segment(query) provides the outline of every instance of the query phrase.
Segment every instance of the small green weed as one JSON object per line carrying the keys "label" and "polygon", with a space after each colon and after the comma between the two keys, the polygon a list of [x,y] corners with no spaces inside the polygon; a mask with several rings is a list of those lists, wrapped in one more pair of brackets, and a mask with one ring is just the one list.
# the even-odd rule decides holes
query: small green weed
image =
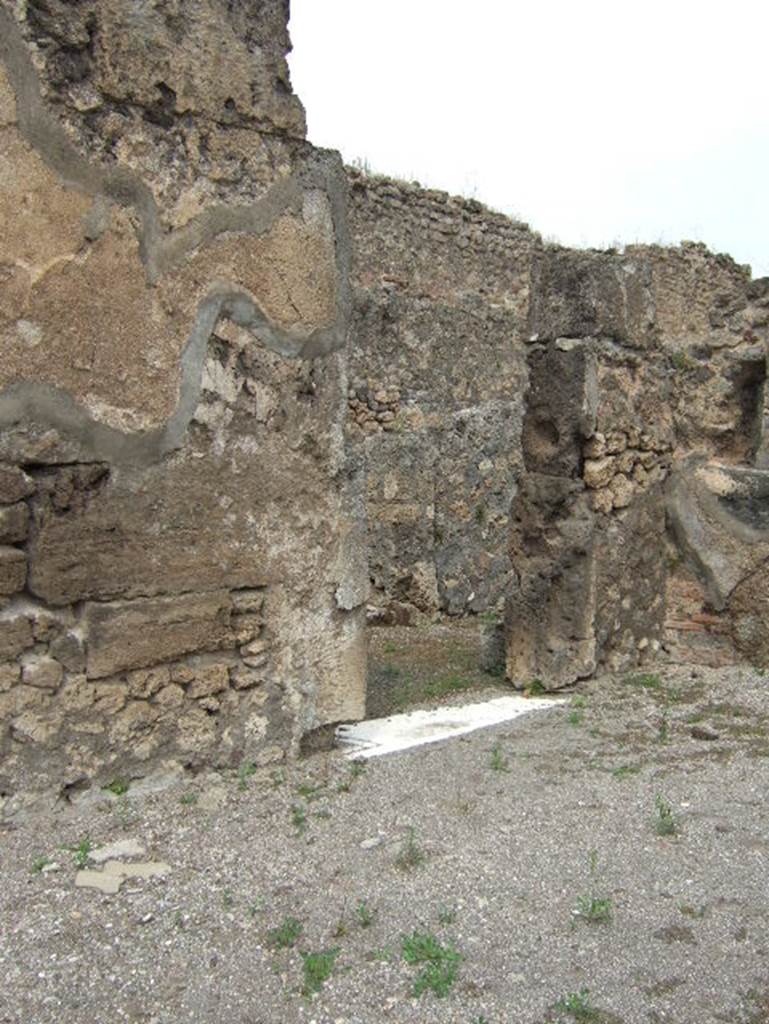
{"label": "small green weed", "polygon": [[190,792],[182,795],[180,799],[180,803],[184,806],[193,806],[197,803],[198,799],[198,793],[194,792]]}
{"label": "small green weed", "polygon": [[228,910],[232,908],[234,904],[234,897],[232,891],[228,888],[224,888],[222,895],[222,904],[224,909]]}
{"label": "small green weed", "polygon": [[626,678],[625,682],[630,685],[646,689],[657,690],[662,689],[663,684],[659,675],[650,673],[641,673]]}
{"label": "small green weed", "polygon": [[509,772],[509,767],[508,760],[503,754],[500,743],[496,743],[492,749],[490,761],[490,768],[495,771]]}
{"label": "small green weed", "polygon": [[611,898],[601,898],[585,895],[578,898],[573,916],[591,924],[606,924],[611,922],[613,909],[613,904]]}
{"label": "small green weed", "polygon": [[683,350],[680,350],[670,353],[669,359],[671,364],[674,369],[680,372],[685,372],[690,369],[694,365],[691,358],[688,353]]}
{"label": "small green weed", "polygon": [[103,787],[103,790],[109,792],[118,797],[124,795],[128,792],[130,785],[130,780],[119,776]]}
{"label": "small green weed", "polygon": [[584,719],[584,711],[580,709],[576,709],[569,712],[567,719],[568,723],[573,726],[577,726],[581,725]]}
{"label": "small green weed", "polygon": [[374,911],[370,908],[365,900],[360,900],[356,909],[356,913],[359,923],[362,928],[367,928],[372,925],[376,916],[376,911]]}
{"label": "small green weed", "polygon": [[381,947],[369,951],[366,955],[366,959],[369,961],[378,961],[389,962],[394,958],[395,954],[391,948],[387,947]]}
{"label": "small green weed", "polygon": [[286,783],[286,774],[285,770],[281,768],[282,769],[275,769],[271,774],[271,780],[273,788],[278,788]]}
{"label": "small green weed", "polygon": [[578,694],[573,697],[571,701],[571,706],[575,708],[582,709],[586,708],[588,703],[587,698],[583,695]]}
{"label": "small green weed", "polygon": [[566,994],[555,1003],[554,1009],[557,1013],[568,1015],[572,1020],[581,1024],[587,1024],[600,1021],[601,1013],[596,1007],[591,1004],[589,996],[589,989],[583,988],[579,992]]}
{"label": "small green weed", "polygon": [[426,854],[419,846],[416,840],[415,828],[409,827],[408,831],[399,851],[395,861],[396,867],[405,871],[412,870],[423,864],[426,859]]}
{"label": "small green weed", "polygon": [[243,761],[239,767],[237,775],[238,781],[238,789],[242,791],[246,789],[248,784],[248,778],[255,774],[257,767],[253,762]]}
{"label": "small green weed", "polygon": [[307,815],[306,808],[301,804],[293,804],[291,811],[291,819],[298,835],[302,835],[306,831],[307,825]]}
{"label": "small green weed", "polygon": [[333,971],[334,965],[340,949],[335,947],[329,950],[313,953],[301,952],[303,963],[303,973],[304,979],[302,991],[305,996],[309,996],[320,991]]}
{"label": "small green weed", "polygon": [[443,905],[439,908],[438,915],[438,921],[443,926],[447,926],[454,923],[457,917],[457,911],[455,907],[452,907]]}
{"label": "small green weed", "polygon": [[46,866],[52,863],[49,857],[42,855],[34,859],[31,866],[31,870],[33,874],[40,874]]}
{"label": "small green weed", "polygon": [[451,694],[462,692],[470,688],[473,684],[472,680],[460,675],[450,675],[440,678],[431,680],[426,683],[422,691],[423,698],[429,700],[438,699]]}
{"label": "small green weed", "polygon": [[304,931],[304,926],[299,920],[291,916],[287,916],[280,925],[268,932],[267,937],[267,941],[270,946],[275,949],[284,949],[293,948],[296,943]]}
{"label": "small green weed", "polygon": [[350,792],[354,781],[364,775],[367,769],[367,764],[365,760],[361,759],[356,759],[349,764],[349,776],[340,780],[336,785],[336,791],[345,793]]}
{"label": "small green weed", "polygon": [[677,833],[678,827],[670,804],[665,800],[661,794],[657,794],[655,801],[657,816],[655,820],[655,829],[658,835],[663,836],[673,835]]}
{"label": "small green weed", "polygon": [[324,788],[322,784],[314,785],[307,783],[301,784],[297,787],[297,794],[302,797],[309,803],[322,797]]}
{"label": "small green weed", "polygon": [[456,979],[459,964],[463,957],[450,945],[442,945],[434,934],[415,930],[411,936],[404,937],[402,941],[402,954],[407,963],[414,966],[421,965],[421,969],[415,978],[413,991],[415,996],[420,996],[427,991],[431,991],[440,998],[447,996]]}
{"label": "small green weed", "polygon": [[681,903],[678,907],[680,913],[687,917],[695,919],[700,919],[704,917],[706,913],[706,906],[694,907],[693,905],[686,903]]}
{"label": "small green weed", "polygon": [[546,695],[547,691],[541,679],[536,678],[531,681],[526,689],[530,696],[541,696]]}
{"label": "small green weed", "polygon": [[90,837],[87,833],[78,843],[68,848],[68,851],[72,853],[75,864],[78,868],[82,869],[86,867],[88,863],[90,853],[93,847]]}
{"label": "small green weed", "polygon": [[668,742],[670,735],[670,730],[668,709],[666,706],[663,710],[658,727],[658,738],[660,742],[664,743]]}
{"label": "small green weed", "polygon": [[623,779],[640,773],[640,766],[628,765],[624,765],[613,769],[611,773],[614,778]]}

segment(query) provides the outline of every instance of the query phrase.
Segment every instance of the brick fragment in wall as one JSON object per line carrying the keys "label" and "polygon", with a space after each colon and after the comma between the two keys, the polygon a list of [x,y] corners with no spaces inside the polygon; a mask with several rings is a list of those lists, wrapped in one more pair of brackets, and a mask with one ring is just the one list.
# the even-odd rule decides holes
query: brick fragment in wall
{"label": "brick fragment in wall", "polygon": [[213,651],[226,647],[231,641],[230,619],[232,604],[228,591],[202,594],[188,594],[169,597],[102,603],[88,603],[84,609],[88,640],[87,674],[91,679],[107,676],[126,669],[139,668],[175,659],[189,653]]}
{"label": "brick fragment in wall", "polygon": [[27,559],[24,552],[14,547],[2,546],[0,550],[0,596],[9,596],[24,589],[27,576]]}

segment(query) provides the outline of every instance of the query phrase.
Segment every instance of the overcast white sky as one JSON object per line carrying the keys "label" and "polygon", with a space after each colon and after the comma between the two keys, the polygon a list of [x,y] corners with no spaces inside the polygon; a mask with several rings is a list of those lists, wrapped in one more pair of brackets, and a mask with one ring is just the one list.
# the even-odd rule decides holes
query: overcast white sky
{"label": "overcast white sky", "polygon": [[447,0],[292,0],[291,34],[295,50],[290,58],[294,88],[307,108],[309,137],[316,144],[340,149],[346,161],[366,160],[371,169],[473,197],[524,220],[544,235],[570,245],[602,246],[639,241],[672,243],[693,238],[753,266],[754,277],[769,274],[769,1],[649,0],[639,4],[621,0],[475,0],[471,4]]}

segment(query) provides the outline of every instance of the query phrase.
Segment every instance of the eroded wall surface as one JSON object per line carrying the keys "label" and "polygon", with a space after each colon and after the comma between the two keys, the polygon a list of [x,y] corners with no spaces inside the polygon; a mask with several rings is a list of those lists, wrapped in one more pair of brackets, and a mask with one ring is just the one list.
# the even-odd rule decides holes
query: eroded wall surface
{"label": "eroded wall surface", "polygon": [[316,150],[305,141],[303,108],[290,89],[286,65],[288,4],[278,0],[258,4],[220,0],[126,4],[119,0],[29,0],[24,5],[2,0],[0,15],[0,545],[0,790],[24,782],[137,773],[160,761],[225,764],[280,759],[312,728],[363,713],[365,658],[361,632],[366,580],[361,481],[348,463],[342,438],[347,395],[345,347],[350,310],[345,178],[337,155]]}
{"label": "eroded wall surface", "polygon": [[506,674],[522,687],[537,678],[551,688],[568,685],[600,668],[625,669],[661,656],[719,662],[768,644],[756,639],[755,619],[739,627],[733,617],[749,579],[755,579],[763,537],[744,538],[733,611],[714,607],[707,584],[708,568],[671,526],[672,484],[691,462],[743,466],[765,464],[764,398],[769,292],[766,281],[752,281],[748,269],[693,243],[671,248],[634,246],[620,252],[578,252],[546,244],[529,230],[472,202],[350,170],[355,308],[350,373],[350,439],[368,467],[371,599],[385,621],[417,611],[463,615],[503,607]]}
{"label": "eroded wall surface", "polygon": [[350,220],[353,249],[354,313],[350,371],[350,444],[366,464],[372,604],[391,618],[416,612],[462,614],[499,607],[510,579],[508,544],[510,508],[523,464],[521,440],[527,373],[525,352],[531,260],[539,239],[524,226],[489,211],[476,202],[350,171]]}

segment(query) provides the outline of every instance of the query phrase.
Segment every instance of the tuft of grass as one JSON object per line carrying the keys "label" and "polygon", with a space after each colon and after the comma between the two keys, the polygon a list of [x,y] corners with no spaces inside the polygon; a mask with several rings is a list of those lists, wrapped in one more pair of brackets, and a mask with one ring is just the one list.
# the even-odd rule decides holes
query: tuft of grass
{"label": "tuft of grass", "polygon": [[659,675],[650,673],[641,673],[625,678],[626,684],[646,689],[654,690],[658,690],[662,689],[663,684]]}
{"label": "tuft of grass", "polygon": [[424,699],[438,699],[451,694],[462,692],[472,687],[473,681],[463,676],[455,674],[428,681],[425,685],[422,692]]}
{"label": "tuft of grass", "polygon": [[314,785],[307,783],[298,785],[297,790],[297,794],[309,802],[322,798],[324,786],[322,784]]}
{"label": "tuft of grass", "polygon": [[128,792],[130,785],[130,780],[123,777],[117,777],[102,788],[103,790],[111,793],[117,797],[123,796]]}
{"label": "tuft of grass", "polygon": [[707,909],[704,905],[697,907],[687,903],[681,903],[678,907],[679,912],[684,916],[695,919],[700,919],[704,917]]}
{"label": "tuft of grass", "polygon": [[589,989],[584,988],[577,992],[569,993],[559,999],[554,1005],[554,1009],[557,1013],[568,1015],[572,1020],[581,1024],[590,1024],[590,1022],[600,1022],[602,1013],[590,1002]]}
{"label": "tuft of grass", "polygon": [[442,945],[437,937],[431,933],[416,930],[409,936],[404,936],[402,940],[402,952],[404,960],[412,966],[422,966],[415,979],[413,993],[418,997],[431,990],[439,999],[447,996],[456,979],[459,964],[463,958],[452,945]]}
{"label": "tuft of grass", "polygon": [[438,915],[438,921],[443,927],[454,923],[457,917],[457,908],[443,905],[439,908]]}
{"label": "tuft of grass", "polygon": [[350,763],[350,773],[353,779],[357,779],[366,773],[367,767],[367,762],[363,759],[356,759]]}
{"label": "tuft of grass", "polygon": [[669,354],[669,357],[672,367],[679,372],[685,372],[691,369],[694,364],[691,358],[687,352],[683,350],[678,350]]}
{"label": "tuft of grass", "polygon": [[267,933],[267,939],[268,945],[275,949],[284,949],[293,948],[296,943],[304,931],[304,926],[299,920],[291,916],[287,916],[281,924]]}
{"label": "tuft of grass", "polygon": [[249,916],[253,918],[265,910],[265,902],[263,897],[258,897],[250,903],[248,909]]}
{"label": "tuft of grass", "polygon": [[658,728],[658,738],[660,742],[664,743],[668,742],[670,735],[669,715],[667,706],[665,707],[662,712]]}
{"label": "tuft of grass", "polygon": [[291,811],[291,819],[298,835],[302,835],[306,831],[307,825],[307,815],[306,808],[301,804],[293,804]]}
{"label": "tuft of grass", "polygon": [[508,760],[502,752],[501,746],[498,741],[491,750],[490,768],[496,771],[509,772],[509,767]]}
{"label": "tuft of grass", "polygon": [[371,950],[366,955],[366,959],[371,962],[376,961],[391,962],[395,955],[392,949],[388,947],[383,947]]}
{"label": "tuft of grass", "polygon": [[567,719],[568,723],[573,726],[577,726],[581,725],[584,719],[584,711],[580,709],[576,709],[569,712]]}
{"label": "tuft of grass", "polygon": [[406,836],[396,857],[395,862],[396,867],[405,871],[412,870],[423,864],[426,859],[426,854],[417,843],[415,830],[413,826],[408,828]]}
{"label": "tuft of grass", "polygon": [[31,866],[31,872],[34,874],[40,874],[46,866],[52,863],[49,857],[42,855],[34,859]]}
{"label": "tuft of grass", "polygon": [[541,679],[535,677],[526,688],[528,695],[533,697],[546,695],[547,691]]}
{"label": "tuft of grass", "polygon": [[68,851],[72,853],[75,864],[78,868],[82,869],[86,867],[88,863],[90,853],[93,848],[93,845],[89,835],[87,833],[78,843],[68,848]]}
{"label": "tuft of grass", "polygon": [[661,794],[657,794],[655,801],[655,805],[657,813],[655,821],[655,829],[658,835],[663,836],[667,836],[676,834],[678,830],[678,826],[670,804],[664,798]]}
{"label": "tuft of grass", "polygon": [[339,946],[331,949],[313,953],[305,952],[301,953],[303,964],[303,975],[304,979],[302,991],[305,996],[309,996],[320,991],[333,971],[336,959],[339,953]]}
{"label": "tuft of grass", "polygon": [[591,924],[607,924],[611,922],[613,910],[612,900],[608,897],[602,898],[584,895],[578,898],[576,906],[573,912],[574,917]]}
{"label": "tuft of grass", "polygon": [[180,799],[180,803],[184,806],[192,806],[196,804],[198,800],[198,794],[195,792],[191,792],[183,795]]}
{"label": "tuft of grass", "polygon": [[623,779],[640,773],[640,766],[630,765],[624,765],[613,769],[611,773],[614,778]]}
{"label": "tuft of grass", "polygon": [[245,761],[239,766],[237,775],[238,781],[238,789],[242,791],[246,789],[248,784],[247,779],[257,772],[257,767],[255,763]]}
{"label": "tuft of grass", "polygon": [[372,925],[376,916],[376,912],[370,908],[365,900],[360,900],[356,909],[357,920],[362,928],[367,928]]}

